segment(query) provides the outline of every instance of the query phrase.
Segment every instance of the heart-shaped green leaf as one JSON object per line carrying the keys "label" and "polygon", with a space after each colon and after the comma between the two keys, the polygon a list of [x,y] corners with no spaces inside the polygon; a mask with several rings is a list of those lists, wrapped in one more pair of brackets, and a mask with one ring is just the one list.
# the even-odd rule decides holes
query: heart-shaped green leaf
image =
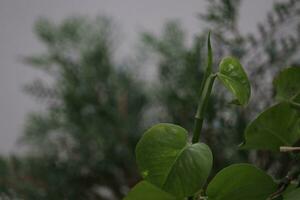
{"label": "heart-shaped green leaf", "polygon": [[300,198],[300,188],[296,189],[287,193],[283,195],[283,200],[299,200]]}
{"label": "heart-shaped green leaf", "polygon": [[211,200],[266,200],[269,195],[276,191],[277,186],[270,176],[261,170],[251,165],[247,164],[236,164],[225,168],[216,175],[213,179],[208,186],[207,191],[208,199]]}
{"label": "heart-shaped green leaf", "polygon": [[128,194],[123,200],[178,200],[178,199],[157,187],[146,181],[141,181],[135,186],[134,186]]}
{"label": "heart-shaped green leaf", "polygon": [[250,123],[246,129],[245,134],[245,143],[241,147],[244,149],[257,149],[266,150],[279,151],[281,146],[292,146],[300,137],[300,128],[299,112],[291,108],[287,102],[283,102],[273,106],[269,108],[258,116],[255,120]]}
{"label": "heart-shaped green leaf", "polygon": [[231,91],[235,98],[237,98],[232,101],[236,104],[245,105],[248,103],[251,93],[251,88],[247,75],[239,61],[235,58],[231,57],[225,57],[227,58],[223,58],[219,65],[219,71],[217,75],[219,79],[224,85],[227,89]]}
{"label": "heart-shaped green leaf", "polygon": [[167,192],[172,194],[177,197],[184,197],[192,195],[200,189],[206,181],[211,169],[213,157],[211,151],[207,145],[202,143],[190,144],[187,141],[187,131],[179,126],[171,124],[159,124],[154,126],[147,131],[145,133],[137,145],[136,150],[137,163],[143,178],[153,184]]}
{"label": "heart-shaped green leaf", "polygon": [[274,79],[273,83],[276,90],[276,99],[281,101],[284,100],[288,100],[295,96],[295,95],[300,94],[300,67],[289,67],[291,68],[287,68],[280,72],[278,76]]}

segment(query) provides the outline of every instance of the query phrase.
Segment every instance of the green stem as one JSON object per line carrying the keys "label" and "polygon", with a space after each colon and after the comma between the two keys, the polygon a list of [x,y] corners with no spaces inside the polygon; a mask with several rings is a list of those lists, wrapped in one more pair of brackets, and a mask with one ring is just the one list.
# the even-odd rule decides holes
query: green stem
{"label": "green stem", "polygon": [[296,102],[292,101],[289,102],[292,107],[296,109],[299,109],[300,111],[300,104]]}
{"label": "green stem", "polygon": [[299,177],[300,173],[300,168],[296,167],[294,168],[280,181],[279,186],[277,191],[271,195],[269,199],[271,200],[276,199],[286,190],[292,181],[298,177]]}
{"label": "green stem", "polygon": [[[204,118],[204,114],[207,106],[208,100],[210,96],[213,84],[216,75],[212,75],[212,65],[213,57],[210,39],[210,32],[208,33],[207,46],[207,66],[201,83],[200,90],[200,99],[198,105],[197,111],[195,117],[195,121],[193,133],[192,143],[196,143],[199,142],[200,134],[202,127]],[[195,198],[192,196],[187,198],[189,199],[187,200],[192,200]]]}
{"label": "green stem", "polygon": [[211,93],[213,84],[216,77],[216,74],[211,74],[206,80],[203,89],[198,105],[197,111],[195,117],[195,123],[193,133],[192,143],[196,143],[199,142],[200,135],[204,119],[204,116]]}

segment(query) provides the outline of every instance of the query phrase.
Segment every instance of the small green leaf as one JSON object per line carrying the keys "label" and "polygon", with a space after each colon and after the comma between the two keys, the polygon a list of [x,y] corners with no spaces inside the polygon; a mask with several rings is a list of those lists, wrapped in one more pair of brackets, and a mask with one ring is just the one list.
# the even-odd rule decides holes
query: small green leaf
{"label": "small green leaf", "polygon": [[300,188],[296,189],[287,193],[283,195],[283,200],[299,200],[300,198]]}
{"label": "small green leaf", "polygon": [[134,186],[128,194],[123,200],[178,200],[178,199],[157,187],[146,181],[141,181],[135,186]]}
{"label": "small green leaf", "polygon": [[299,113],[295,110],[291,108],[287,102],[282,102],[271,107],[266,110],[259,115],[255,120],[250,123],[246,129],[245,134],[245,142],[242,146],[243,149],[257,149],[266,150],[279,151],[281,146],[292,146],[300,137],[300,128]]}
{"label": "small green leaf", "polygon": [[212,167],[212,160],[213,160],[211,151],[207,145],[202,143],[190,144],[187,141],[187,131],[180,126],[169,124],[158,124],[149,129],[143,136],[137,145],[136,150],[137,163],[143,178],[153,184],[167,192],[172,194],[177,197],[184,197],[192,195],[198,191],[204,185]]}
{"label": "small green leaf", "polygon": [[273,84],[276,90],[276,99],[280,101],[284,100],[288,100],[300,93],[300,67],[289,67],[291,68],[287,68],[280,72],[278,76],[274,79]]}
{"label": "small green leaf", "polygon": [[249,164],[235,164],[223,169],[213,179],[208,186],[207,191],[208,199],[211,200],[266,200],[269,195],[276,191],[277,186],[271,177],[261,170]]}
{"label": "small green leaf", "polygon": [[248,103],[251,93],[251,89],[249,81],[247,75],[244,70],[242,66],[236,58],[231,57],[227,57],[223,59],[222,60],[219,65],[219,71],[217,75],[219,79],[224,85],[227,89],[231,91],[234,96],[235,96],[236,100],[232,101],[235,102],[241,105],[245,105]]}

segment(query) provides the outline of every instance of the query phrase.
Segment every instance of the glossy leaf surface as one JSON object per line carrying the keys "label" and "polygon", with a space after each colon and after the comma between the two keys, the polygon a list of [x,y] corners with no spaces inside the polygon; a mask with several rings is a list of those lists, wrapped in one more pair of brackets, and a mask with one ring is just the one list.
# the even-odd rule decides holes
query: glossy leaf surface
{"label": "glossy leaf surface", "polygon": [[290,99],[295,96],[295,95],[300,94],[300,67],[291,67],[286,69],[285,69],[279,73],[279,75],[274,79],[273,83],[276,90],[276,99],[281,100],[286,100]]}
{"label": "glossy leaf surface", "polygon": [[238,60],[232,57],[227,57],[221,60],[219,67],[219,71],[217,75],[219,79],[229,91],[233,94],[235,98],[233,101],[234,103],[242,105],[246,105],[248,103],[251,93],[251,89],[249,81],[247,75],[244,70],[242,66]]}
{"label": "glossy leaf surface", "polygon": [[246,129],[245,134],[245,142],[242,146],[242,148],[247,149],[255,149],[268,150],[279,151],[280,146],[292,146],[300,137],[300,123],[299,114],[296,110],[291,108],[289,104],[285,102],[282,102],[271,107],[266,110],[258,116],[255,120],[250,123]]}
{"label": "glossy leaf surface", "polygon": [[276,191],[277,186],[270,176],[261,170],[251,165],[247,164],[235,164],[221,170],[213,179],[208,186],[207,191],[208,199],[211,200],[266,200],[269,195]]}
{"label": "glossy leaf surface", "polygon": [[132,189],[128,194],[123,200],[178,200],[178,199],[157,187],[146,181],[142,181],[132,188]]}
{"label": "glossy leaf surface", "polygon": [[190,144],[187,141],[187,131],[179,126],[171,124],[158,124],[149,129],[143,136],[136,147],[136,154],[138,166],[143,178],[153,184],[167,192],[172,194],[177,197],[184,197],[189,196],[200,190],[209,175],[212,165],[212,154],[208,146],[202,143]]}

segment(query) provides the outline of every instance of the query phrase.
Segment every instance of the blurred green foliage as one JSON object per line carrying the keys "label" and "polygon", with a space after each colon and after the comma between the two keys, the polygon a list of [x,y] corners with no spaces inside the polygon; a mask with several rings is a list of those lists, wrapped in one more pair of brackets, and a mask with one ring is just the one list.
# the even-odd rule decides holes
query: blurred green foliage
{"label": "blurred green foliage", "polygon": [[[146,52],[157,55],[155,62],[157,75],[152,82],[146,83],[136,78],[135,73],[137,69],[116,61],[114,49],[117,48],[114,24],[110,18],[98,17],[92,20],[84,17],[71,17],[58,24],[45,19],[38,20],[35,27],[36,34],[45,47],[43,54],[25,57],[25,62],[47,74],[50,80],[35,80],[24,89],[46,105],[44,110],[29,114],[21,142],[28,148],[28,154],[0,158],[0,199],[119,199],[139,180],[134,159],[134,148],[143,130],[152,124],[145,119],[149,112],[155,110],[151,115],[151,121],[172,122],[192,131],[201,81],[205,64],[205,42],[207,31],[212,29],[212,37],[215,60],[226,55],[232,55],[238,57],[249,72],[254,92],[253,99],[246,110],[225,106],[232,98],[219,87],[217,93],[213,92],[204,126],[205,135],[202,140],[212,147],[215,156],[213,174],[230,163],[247,161],[254,162],[270,172],[279,171],[278,177],[286,172],[286,166],[281,165],[285,160],[284,155],[276,159],[268,153],[259,151],[248,154],[243,151],[237,151],[246,124],[254,115],[272,102],[273,94],[265,91],[272,91],[272,85],[268,78],[277,73],[282,66],[300,64],[299,55],[299,14],[296,10],[300,3],[294,0],[274,4],[274,8],[267,16],[267,20],[258,25],[259,34],[251,35],[241,33],[238,26],[240,0],[209,0],[207,4],[207,11],[199,16],[204,27],[194,38],[191,45],[187,45],[185,32],[178,21],[171,21],[166,24],[160,36],[147,32],[140,35]],[[146,84],[154,88],[149,90]],[[290,24],[296,25],[289,29]],[[287,29],[288,33],[283,32]]]}
{"label": "blurred green foliage", "polygon": [[19,156],[11,163],[12,173],[14,177],[12,188],[17,197],[28,199],[102,199],[98,193],[99,187],[104,186],[112,191],[116,197],[120,198],[124,193],[124,186],[133,184],[137,179],[134,160],[133,149],[141,131],[141,117],[147,101],[146,95],[138,81],[133,79],[131,74],[124,67],[116,65],[113,59],[113,25],[110,19],[102,17],[91,20],[80,17],[65,19],[63,23],[57,25],[45,19],[40,19],[36,24],[35,29],[39,38],[47,48],[44,54],[27,57],[26,62],[49,74],[50,82],[35,81],[25,87],[26,91],[48,104],[44,111],[30,114],[27,120],[27,125],[22,139],[23,143],[30,144],[30,155],[25,158]]}

